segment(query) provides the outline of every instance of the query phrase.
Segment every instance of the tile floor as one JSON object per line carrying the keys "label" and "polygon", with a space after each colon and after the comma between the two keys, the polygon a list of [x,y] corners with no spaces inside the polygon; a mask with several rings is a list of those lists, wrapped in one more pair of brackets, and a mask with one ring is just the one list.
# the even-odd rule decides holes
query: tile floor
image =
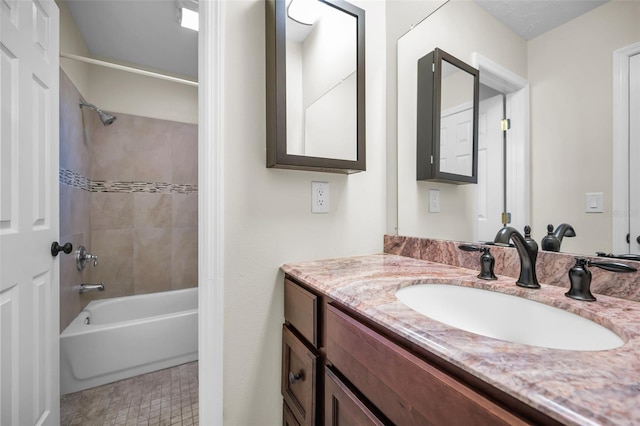
{"label": "tile floor", "polygon": [[61,426],[99,426],[108,425],[127,426],[131,425],[140,426],[169,425],[198,426],[198,361],[138,376],[113,383],[62,396],[61,401]]}

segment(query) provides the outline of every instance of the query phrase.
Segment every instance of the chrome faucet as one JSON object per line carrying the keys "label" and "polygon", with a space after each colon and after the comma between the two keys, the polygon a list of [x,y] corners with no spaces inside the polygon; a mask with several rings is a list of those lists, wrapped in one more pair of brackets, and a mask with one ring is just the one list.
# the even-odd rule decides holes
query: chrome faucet
{"label": "chrome faucet", "polygon": [[99,283],[101,284],[80,284],[79,289],[79,293],[83,293],[93,291],[104,291],[105,289],[103,282]]}
{"label": "chrome faucet", "polygon": [[537,280],[536,273],[537,246],[530,245],[526,242],[524,237],[514,227],[504,227],[496,235],[494,242],[500,244],[509,244],[509,240],[512,239],[519,256],[520,264],[520,275],[516,283],[518,286],[535,289],[541,287]]}
{"label": "chrome faucet", "polygon": [[98,256],[93,254],[89,253],[85,247],[81,245],[76,252],[76,266],[78,271],[82,271],[85,267],[88,262],[93,262],[93,267],[98,267]]}

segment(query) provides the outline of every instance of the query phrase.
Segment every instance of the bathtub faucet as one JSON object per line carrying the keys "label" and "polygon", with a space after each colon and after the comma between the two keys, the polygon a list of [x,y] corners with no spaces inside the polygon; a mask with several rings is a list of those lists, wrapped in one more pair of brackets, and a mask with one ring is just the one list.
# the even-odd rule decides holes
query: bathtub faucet
{"label": "bathtub faucet", "polygon": [[84,284],[84,283],[80,285],[79,292],[82,293],[93,291],[104,291],[105,289],[104,285],[102,282],[99,284]]}

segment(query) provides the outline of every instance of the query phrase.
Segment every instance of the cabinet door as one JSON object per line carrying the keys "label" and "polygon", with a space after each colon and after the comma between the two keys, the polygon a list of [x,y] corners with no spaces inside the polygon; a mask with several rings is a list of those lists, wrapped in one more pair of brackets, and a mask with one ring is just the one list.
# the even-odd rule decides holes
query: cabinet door
{"label": "cabinet door", "polygon": [[289,408],[286,403],[283,403],[283,426],[300,426],[300,425]]}
{"label": "cabinet door", "polygon": [[317,365],[317,355],[292,333],[286,324],[283,328],[283,356],[281,388],[283,397],[286,403],[295,417],[301,425],[314,425],[316,418],[316,387]]}
{"label": "cabinet door", "polygon": [[329,368],[325,368],[325,426],[345,426],[356,425],[361,426],[370,425],[383,426],[384,424]]}
{"label": "cabinet door", "polygon": [[502,425],[507,426],[525,424],[522,420],[502,408],[475,391],[394,343],[330,304],[327,311],[327,360],[388,418],[394,423],[400,425]]}

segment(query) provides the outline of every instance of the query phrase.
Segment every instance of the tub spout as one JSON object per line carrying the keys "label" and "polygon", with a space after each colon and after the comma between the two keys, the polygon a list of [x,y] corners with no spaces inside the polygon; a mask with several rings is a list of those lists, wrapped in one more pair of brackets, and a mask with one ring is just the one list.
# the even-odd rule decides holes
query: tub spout
{"label": "tub spout", "polygon": [[93,291],[104,291],[105,289],[104,285],[102,282],[99,284],[81,284],[79,288],[79,292],[82,293]]}
{"label": "tub spout", "polygon": [[498,232],[495,238],[495,243],[508,244],[510,239],[514,243],[519,256],[520,264],[520,275],[516,283],[519,286],[529,288],[541,288],[537,280],[536,271],[537,247],[533,247],[528,244],[523,236],[514,227],[505,227]]}

